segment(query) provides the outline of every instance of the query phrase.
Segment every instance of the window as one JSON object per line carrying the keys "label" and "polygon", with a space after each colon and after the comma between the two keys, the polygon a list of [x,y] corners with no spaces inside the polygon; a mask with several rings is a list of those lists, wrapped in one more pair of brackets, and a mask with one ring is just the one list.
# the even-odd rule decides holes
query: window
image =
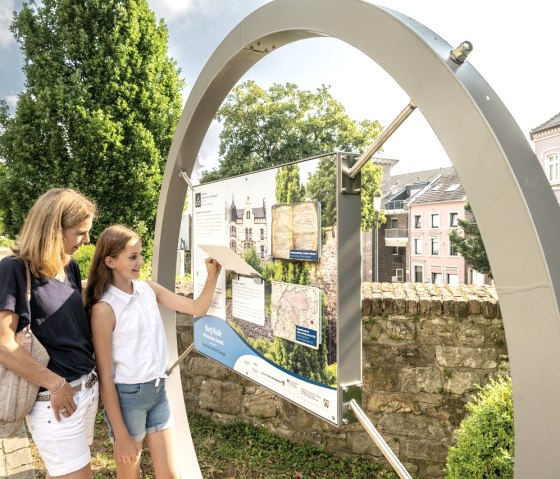
{"label": "window", "polygon": [[414,254],[417,255],[421,255],[422,253],[422,238],[414,238]]}
{"label": "window", "polygon": [[246,219],[250,219],[250,211],[247,211],[246,214]]}
{"label": "window", "polygon": [[417,229],[422,227],[422,216],[420,215],[415,215],[414,218],[414,228],[416,228]]}
{"label": "window", "polygon": [[394,247],[393,246],[392,251],[393,256],[399,256],[401,253],[399,247]]}
{"label": "window", "polygon": [[265,249],[264,245],[261,245],[260,250],[260,257],[263,258],[265,257]]}
{"label": "window", "polygon": [[420,265],[415,265],[414,268],[414,282],[417,283],[422,283],[423,281],[423,267]]}
{"label": "window", "polygon": [[237,252],[236,242],[235,241],[231,241],[230,244],[230,249],[235,252]]}
{"label": "window", "polygon": [[230,235],[231,237],[235,237],[236,235],[236,228],[235,226],[231,226],[230,229]]}
{"label": "window", "polygon": [[439,228],[440,224],[439,218],[439,214],[432,214],[431,217],[431,227],[434,228]]}
{"label": "window", "polygon": [[449,244],[449,255],[452,256],[458,256],[458,251],[455,245],[450,241]]}
{"label": "window", "polygon": [[434,255],[439,255],[439,245],[440,243],[439,238],[431,238],[431,254]]}
{"label": "window", "polygon": [[550,182],[553,183],[557,183],[560,181],[559,168],[559,157],[558,153],[553,153],[545,156],[545,171]]}
{"label": "window", "polygon": [[456,212],[451,212],[449,215],[449,226],[452,227],[457,227],[458,225],[458,213]]}
{"label": "window", "polygon": [[403,282],[404,277],[403,276],[403,269],[395,269],[395,273],[393,276],[393,282]]}
{"label": "window", "polygon": [[453,274],[449,273],[447,275],[447,284],[454,286],[459,285],[459,278],[457,274]]}
{"label": "window", "polygon": [[398,227],[398,219],[396,218],[391,218],[391,229],[397,229]]}
{"label": "window", "polygon": [[260,239],[263,240],[264,240],[264,228],[261,228],[260,231]]}
{"label": "window", "polygon": [[432,272],[431,277],[432,283],[437,284],[442,284],[443,282],[442,273],[440,273]]}

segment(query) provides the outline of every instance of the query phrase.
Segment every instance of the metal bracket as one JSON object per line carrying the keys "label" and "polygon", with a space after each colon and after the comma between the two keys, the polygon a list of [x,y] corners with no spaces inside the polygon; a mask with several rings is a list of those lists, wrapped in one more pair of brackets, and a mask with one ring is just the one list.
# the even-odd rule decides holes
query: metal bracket
{"label": "metal bracket", "polygon": [[341,387],[342,391],[342,421],[344,425],[354,423],[358,421],[358,419],[350,407],[350,403],[352,400],[360,405],[362,401],[362,383],[357,383],[355,384],[345,385]]}
{"label": "metal bracket", "polygon": [[194,350],[194,343],[191,343],[186,349],[178,358],[166,371],[166,375],[169,376],[178,365]]}
{"label": "metal bracket", "polygon": [[182,169],[181,168],[178,172],[178,176],[184,180],[187,184],[190,189],[193,190],[194,188],[194,187],[186,171]]}
{"label": "metal bracket", "polygon": [[339,153],[338,156],[340,158],[341,166],[341,184],[340,186],[342,194],[360,194],[361,190],[361,178],[358,173],[354,178],[350,177],[349,172],[359,156],[358,154],[346,153],[343,154]]}

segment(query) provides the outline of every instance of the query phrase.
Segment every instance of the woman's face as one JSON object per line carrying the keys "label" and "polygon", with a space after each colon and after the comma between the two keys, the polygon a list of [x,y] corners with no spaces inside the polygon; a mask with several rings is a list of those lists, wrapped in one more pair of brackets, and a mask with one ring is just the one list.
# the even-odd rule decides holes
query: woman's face
{"label": "woman's face", "polygon": [[93,218],[89,217],[84,220],[84,221],[77,225],[63,230],[63,244],[64,252],[69,255],[73,255],[82,245],[90,242],[89,233],[92,227]]}

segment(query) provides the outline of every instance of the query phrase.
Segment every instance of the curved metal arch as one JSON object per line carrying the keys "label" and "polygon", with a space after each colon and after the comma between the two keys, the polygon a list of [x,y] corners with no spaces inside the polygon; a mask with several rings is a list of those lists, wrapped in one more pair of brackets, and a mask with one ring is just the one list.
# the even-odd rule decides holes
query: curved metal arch
{"label": "curved metal arch", "polygon": [[[515,478],[529,478],[537,471],[540,477],[560,477],[560,463],[556,458],[560,435],[560,415],[554,413],[560,393],[560,315],[558,304],[560,281],[560,257],[557,253],[557,236],[560,229],[560,209],[536,157],[520,129],[501,101],[484,79],[468,62],[458,65],[449,59],[450,45],[429,29],[403,14],[359,0],[276,0],[253,12],[227,36],[210,58],[196,82],[185,106],[170,150],[160,197],[156,228],[154,259],[154,278],[169,288],[174,288],[175,255],[168,253],[176,249],[186,186],[177,174],[181,168],[191,173],[203,139],[217,110],[229,92],[246,71],[267,54],[291,42],[321,36],[336,37],[360,50],[387,71],[418,106],[438,137],[455,167],[475,212],[492,266],[503,315],[514,387],[516,445]],[[171,379],[170,389],[181,449],[192,446],[182,398],[180,379],[175,375]],[[171,353],[176,355],[175,315],[166,315],[165,322]],[[190,456],[183,455],[182,470],[190,470],[190,478],[198,469]]]}

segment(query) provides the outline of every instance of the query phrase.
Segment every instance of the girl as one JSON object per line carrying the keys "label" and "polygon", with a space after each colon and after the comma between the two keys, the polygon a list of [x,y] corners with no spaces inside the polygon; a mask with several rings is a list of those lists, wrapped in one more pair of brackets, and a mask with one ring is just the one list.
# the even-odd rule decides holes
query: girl
{"label": "girl", "polygon": [[165,372],[168,365],[168,351],[161,317],[159,312],[158,305],[168,309],[198,316],[205,314],[210,304],[221,267],[215,260],[208,258],[206,264],[208,274],[205,286],[197,299],[193,300],[176,294],[153,282],[138,280],[143,262],[141,240],[136,233],[121,225],[113,225],[102,232],[98,239],[86,290],[86,310],[91,317],[94,347],[100,383],[100,394],[105,407],[105,416],[113,443],[118,479],[139,478],[141,448],[144,437],[150,450],[156,477],[161,478],[179,478],[174,453],[174,436],[165,386]]}
{"label": "girl", "polygon": [[[95,204],[75,190],[58,188],[49,190],[37,199],[27,215],[14,252],[15,256],[6,257],[0,263],[0,361],[17,374],[41,387],[35,406],[26,419],[28,428],[44,462],[50,478],[62,476],[68,479],[91,479],[90,452],[98,400],[98,389],[90,324],[83,308],[81,279],[78,266],[71,256],[83,245],[89,242],[89,234],[96,211]],[[16,333],[30,322],[34,333],[46,349],[51,358],[46,368],[21,349],[16,341]],[[26,299],[26,268],[25,261],[31,270],[31,302]]]}

